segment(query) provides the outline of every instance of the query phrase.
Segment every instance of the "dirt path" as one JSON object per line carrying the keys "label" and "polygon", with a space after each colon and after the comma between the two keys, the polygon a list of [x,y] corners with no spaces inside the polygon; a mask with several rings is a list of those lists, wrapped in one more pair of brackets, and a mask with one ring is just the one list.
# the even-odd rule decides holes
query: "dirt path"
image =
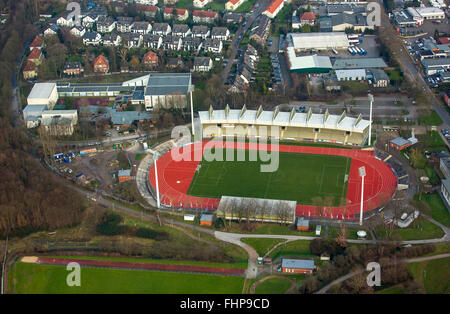
{"label": "dirt path", "polygon": [[294,280],[293,279],[282,276],[276,275],[270,275],[259,280],[254,283],[253,284],[250,288],[250,294],[255,294],[256,287],[258,286],[267,280],[271,279],[275,279],[275,278],[279,279],[283,279],[288,281],[292,284],[291,285],[285,292],[285,294],[291,293],[295,293],[296,288],[296,284]]}

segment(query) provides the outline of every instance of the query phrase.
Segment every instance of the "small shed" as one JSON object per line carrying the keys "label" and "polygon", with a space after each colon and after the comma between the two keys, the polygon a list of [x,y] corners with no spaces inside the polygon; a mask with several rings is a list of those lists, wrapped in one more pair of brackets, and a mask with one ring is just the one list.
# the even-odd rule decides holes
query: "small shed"
{"label": "small shed", "polygon": [[119,170],[118,173],[118,179],[119,183],[126,182],[124,181],[129,181],[131,176],[131,170],[129,169],[125,170]]}
{"label": "small shed", "polygon": [[302,218],[298,218],[297,223],[297,230],[304,231],[308,231],[309,229],[309,220],[304,219]]}
{"label": "small shed", "polygon": [[389,141],[390,148],[391,147],[392,147],[398,150],[401,150],[410,146],[411,144],[411,142],[401,137],[398,137],[394,139]]}
{"label": "small shed", "polygon": [[194,221],[195,219],[195,215],[191,214],[185,214],[184,216],[184,220],[187,221]]}
{"label": "small shed", "polygon": [[316,225],[315,234],[316,236],[320,236],[321,234],[321,225]]}
{"label": "small shed", "polygon": [[211,214],[202,214],[200,218],[200,225],[211,226],[213,221],[213,215]]}

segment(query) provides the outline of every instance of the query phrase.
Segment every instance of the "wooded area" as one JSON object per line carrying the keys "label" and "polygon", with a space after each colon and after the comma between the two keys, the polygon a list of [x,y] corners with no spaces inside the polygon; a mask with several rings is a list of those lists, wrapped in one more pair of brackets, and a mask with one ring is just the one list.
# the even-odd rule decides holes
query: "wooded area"
{"label": "wooded area", "polygon": [[42,166],[39,161],[40,153],[33,150],[29,136],[21,126],[13,127],[14,118],[11,112],[15,66],[21,56],[23,44],[31,39],[37,33],[32,22],[38,19],[38,8],[39,2],[32,0],[2,0],[0,4],[0,10],[10,14],[4,30],[0,34],[0,66],[1,70],[0,75],[0,218],[0,237],[4,237],[9,230],[9,235],[23,235],[36,230],[54,229],[79,223],[84,206],[81,198],[59,181]]}

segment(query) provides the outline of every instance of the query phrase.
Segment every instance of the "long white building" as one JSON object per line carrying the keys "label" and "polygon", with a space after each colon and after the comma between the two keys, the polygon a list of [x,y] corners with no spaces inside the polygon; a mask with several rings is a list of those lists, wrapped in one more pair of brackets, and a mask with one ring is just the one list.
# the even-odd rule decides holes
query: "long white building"
{"label": "long white building", "polygon": [[[281,112],[278,107],[273,111],[264,111],[260,106],[258,110],[247,110],[245,106],[241,109],[231,109],[227,106],[224,110],[215,110],[211,107],[208,111],[200,111],[199,116],[201,124],[203,137],[242,136],[246,137],[267,136],[277,137],[282,140],[301,140],[317,142],[329,142],[350,145],[360,146],[364,144],[368,136],[369,121],[362,119],[361,115],[355,118],[347,116],[345,111],[340,115],[335,115],[329,114],[328,110],[323,114],[314,114],[311,109],[306,113],[297,112],[293,109],[289,112]],[[272,126],[277,134],[270,134]]]}
{"label": "long white building", "polygon": [[317,50],[340,49],[346,49],[349,47],[349,43],[348,38],[345,32],[318,32],[316,33],[288,33],[287,35],[288,45],[299,51],[313,49]]}

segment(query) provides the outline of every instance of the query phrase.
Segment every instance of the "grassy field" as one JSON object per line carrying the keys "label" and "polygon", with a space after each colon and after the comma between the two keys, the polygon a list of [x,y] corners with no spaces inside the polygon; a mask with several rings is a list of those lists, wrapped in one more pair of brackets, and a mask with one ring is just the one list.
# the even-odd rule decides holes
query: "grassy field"
{"label": "grassy field", "polygon": [[310,244],[310,241],[306,240],[295,240],[297,241],[292,241],[285,244],[281,245],[271,252],[270,257],[274,260],[280,257],[312,257],[312,255],[309,248]]}
{"label": "grassy field", "polygon": [[254,248],[261,257],[265,255],[269,250],[277,244],[282,242],[286,240],[282,239],[279,239],[261,238],[242,238],[241,241],[249,245]]}
{"label": "grassy field", "polygon": [[438,126],[442,124],[443,122],[442,120],[436,112],[437,111],[431,110],[431,113],[422,117],[418,118],[418,121],[420,125],[425,125]]}
{"label": "grassy field", "polygon": [[430,222],[422,217],[420,217],[407,228],[403,229],[395,229],[391,232],[382,226],[377,227],[375,230],[377,234],[378,238],[382,239],[395,238],[399,238],[403,240],[411,240],[428,239],[441,238],[444,234],[443,230],[434,224]]}
{"label": "grassy field", "polygon": [[272,278],[265,281],[256,287],[255,292],[257,294],[281,294],[285,292],[290,286],[291,285],[289,281],[284,279],[278,278]]}
{"label": "grassy field", "polygon": [[450,227],[450,214],[444,204],[441,198],[438,194],[425,194],[423,195],[422,195],[421,199],[429,205],[431,209],[431,217],[437,221],[448,227]]}
{"label": "grassy field", "polygon": [[[350,172],[351,159],[343,156],[337,156],[290,153],[280,152],[278,169],[274,172],[260,172],[260,166],[268,162],[256,161],[249,161],[249,151],[245,150],[245,161],[207,161],[203,159],[200,170],[195,175],[188,190],[188,194],[201,197],[219,198],[224,195],[231,196],[289,200],[293,200],[300,204],[323,205],[316,202],[329,198],[333,207],[345,204],[347,189],[347,182],[344,183],[344,178]],[[235,160],[237,159],[235,150]]]}
{"label": "grassy field", "polygon": [[188,293],[199,294],[224,293],[229,294],[240,294],[242,290],[244,281],[243,277],[177,273],[165,272],[143,271],[93,268],[81,268],[81,287],[69,287],[66,283],[66,278],[69,273],[64,266],[56,266],[29,264],[19,262],[14,265],[9,274],[9,293],[22,294],[67,294],[102,293],[125,293],[184,294]]}
{"label": "grassy field", "polygon": [[446,258],[444,259],[440,259],[423,262],[415,263],[410,263],[409,268],[410,272],[414,278],[414,280],[420,283],[423,283],[426,293],[434,294],[435,293],[442,293],[446,294],[450,293],[450,258]]}

